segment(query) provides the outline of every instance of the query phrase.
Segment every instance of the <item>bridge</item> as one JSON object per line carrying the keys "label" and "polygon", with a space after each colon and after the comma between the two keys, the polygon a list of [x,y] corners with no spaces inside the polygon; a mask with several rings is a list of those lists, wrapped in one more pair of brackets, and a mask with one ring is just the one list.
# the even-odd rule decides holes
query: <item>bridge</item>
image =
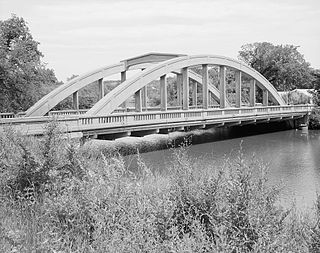
{"label": "bridge", "polygon": [[[259,73],[245,64],[236,60],[221,56],[211,55],[200,55],[192,56],[177,54],[150,53],[125,60],[118,63],[101,68],[73,79],[60,86],[42,98],[24,113],[16,115],[9,113],[0,115],[0,132],[8,125],[26,135],[40,135],[44,133],[45,124],[54,117],[60,124],[64,132],[71,133],[75,136],[114,136],[126,136],[130,135],[139,136],[150,133],[167,133],[171,131],[196,128],[225,127],[289,120],[294,121],[305,118],[311,111],[311,105],[287,105],[270,82]],[[79,109],[79,90],[95,82],[98,84],[99,100],[88,110]],[[160,105],[152,107],[148,104],[148,86],[155,80],[159,81]],[[120,74],[121,81],[119,85],[106,94],[103,80],[116,74]],[[73,99],[73,110],[56,111],[52,110],[57,104],[69,96]],[[174,101],[168,101],[168,77],[173,78]],[[139,72],[131,77],[127,78],[129,71]],[[131,101],[134,107],[128,106]]]}

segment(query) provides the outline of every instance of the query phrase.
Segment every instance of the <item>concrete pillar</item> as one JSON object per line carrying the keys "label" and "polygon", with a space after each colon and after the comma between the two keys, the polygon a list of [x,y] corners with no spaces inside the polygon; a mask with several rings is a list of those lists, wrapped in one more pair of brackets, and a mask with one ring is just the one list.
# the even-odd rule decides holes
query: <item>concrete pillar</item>
{"label": "concrete pillar", "polygon": [[73,109],[75,110],[79,110],[79,98],[78,91],[77,91],[73,93]]}
{"label": "concrete pillar", "polygon": [[255,106],[256,94],[256,80],[254,79],[250,81],[250,106],[253,107]]}
{"label": "concrete pillar", "polygon": [[203,99],[203,109],[207,109],[209,104],[208,101],[209,94],[208,89],[209,78],[208,71],[208,66],[209,65],[206,64],[202,65],[202,85]]}
{"label": "concrete pillar", "polygon": [[142,112],[142,97],[141,90],[137,90],[139,91],[135,92],[135,111],[138,112]]}
{"label": "concrete pillar", "polygon": [[222,108],[222,109],[226,107],[226,67],[224,66],[220,66],[219,76],[220,78],[219,86],[220,96],[220,108]]}
{"label": "concrete pillar", "polygon": [[104,87],[103,78],[102,78],[98,80],[98,92],[99,94],[98,93],[99,100],[103,98],[104,96]]}
{"label": "concrete pillar", "polygon": [[177,87],[177,102],[178,106],[181,106],[182,104],[182,74],[177,74],[176,85],[177,85],[176,89]]}
{"label": "concrete pillar", "polygon": [[193,81],[193,85],[192,83],[193,88],[192,99],[192,104],[195,106],[197,106],[197,82]]}
{"label": "concrete pillar", "polygon": [[143,108],[147,108],[147,100],[148,102],[147,97],[147,86],[145,86],[141,89],[142,93],[142,106]]}
{"label": "concrete pillar", "polygon": [[[122,71],[124,72],[121,72],[121,82],[122,84],[125,80],[126,82],[126,71]],[[127,108],[127,101],[126,101],[122,103],[121,106],[123,108]]]}
{"label": "concrete pillar", "polygon": [[239,108],[241,107],[241,94],[242,75],[241,71],[236,71],[235,74],[235,84],[236,88],[235,86],[236,94],[236,107]]}
{"label": "concrete pillar", "polygon": [[167,111],[167,84],[166,75],[164,75],[160,77],[160,90],[161,106],[161,110],[163,111]]}
{"label": "concrete pillar", "polygon": [[189,81],[188,68],[186,67],[182,69],[182,74],[183,92],[183,110],[188,110],[189,108]]}
{"label": "concrete pillar", "polygon": [[268,106],[268,90],[267,89],[263,89],[263,106]]}

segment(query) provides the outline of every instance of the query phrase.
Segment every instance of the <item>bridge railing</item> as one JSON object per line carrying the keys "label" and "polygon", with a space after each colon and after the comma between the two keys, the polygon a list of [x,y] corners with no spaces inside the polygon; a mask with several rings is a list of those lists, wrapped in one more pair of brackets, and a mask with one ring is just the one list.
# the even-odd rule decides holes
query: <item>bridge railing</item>
{"label": "bridge railing", "polygon": [[277,106],[254,108],[238,108],[198,110],[178,111],[146,112],[131,114],[114,114],[106,116],[102,116],[86,117],[87,116],[80,117],[80,125],[86,125],[87,128],[93,127],[93,128],[106,127],[110,126],[115,127],[115,126],[140,125],[152,123],[155,124],[175,122],[183,122],[200,120],[221,119],[231,119],[235,117],[242,118],[244,121],[246,116],[260,116],[281,117],[278,115],[287,114],[290,116],[294,113],[298,113],[300,112],[307,113],[311,111],[311,107],[303,105],[304,106]]}
{"label": "bridge railing", "polygon": [[56,115],[41,117],[0,118],[0,132],[3,125],[10,125],[24,134],[42,134],[47,123],[54,118],[59,121],[62,129],[67,132],[76,132],[122,127],[132,126],[141,127],[151,125],[167,124],[167,127],[174,123],[184,124],[197,122],[201,123],[211,122],[215,122],[243,121],[262,118],[261,119],[277,117],[290,117],[296,114],[303,115],[311,111],[312,106],[304,105],[298,105],[294,106],[280,106],[258,107],[227,108],[223,109],[197,109],[185,111],[178,110],[166,111],[131,113],[121,113],[104,116],[71,115],[67,116]]}

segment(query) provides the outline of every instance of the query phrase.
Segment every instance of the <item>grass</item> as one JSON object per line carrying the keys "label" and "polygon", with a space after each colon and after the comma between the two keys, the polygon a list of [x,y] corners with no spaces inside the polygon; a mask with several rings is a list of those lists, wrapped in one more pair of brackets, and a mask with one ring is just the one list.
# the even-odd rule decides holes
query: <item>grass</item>
{"label": "grass", "polygon": [[134,172],[126,170],[124,162],[120,154],[106,157],[102,153],[94,157],[71,140],[63,139],[55,122],[50,122],[47,127],[47,134],[41,139],[20,136],[8,129],[0,137],[0,252],[198,252],[320,252],[320,199],[316,209],[315,220],[309,219],[293,210],[286,210],[277,204],[280,188],[268,184],[266,167],[258,161],[245,158],[240,147],[238,156],[213,170],[208,168],[198,168],[188,155],[188,145],[173,150],[171,166],[161,174],[152,171],[138,158],[138,167]]}

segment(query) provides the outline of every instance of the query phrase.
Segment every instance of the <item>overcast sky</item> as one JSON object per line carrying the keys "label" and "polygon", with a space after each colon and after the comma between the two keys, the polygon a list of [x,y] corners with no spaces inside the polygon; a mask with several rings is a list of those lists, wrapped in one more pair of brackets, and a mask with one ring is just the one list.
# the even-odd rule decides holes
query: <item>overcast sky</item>
{"label": "overcast sky", "polygon": [[171,0],[31,0],[0,0],[0,20],[9,19],[12,13],[24,18],[28,25],[35,40],[40,41],[40,49],[45,56],[44,60],[55,72],[58,79],[64,81],[73,74],[81,74],[100,67],[115,63],[127,58],[150,52],[193,54],[214,54],[237,58],[238,52],[243,44],[266,41],[276,44],[291,44],[300,46],[299,50],[311,64],[312,68],[320,68],[320,0]]}

